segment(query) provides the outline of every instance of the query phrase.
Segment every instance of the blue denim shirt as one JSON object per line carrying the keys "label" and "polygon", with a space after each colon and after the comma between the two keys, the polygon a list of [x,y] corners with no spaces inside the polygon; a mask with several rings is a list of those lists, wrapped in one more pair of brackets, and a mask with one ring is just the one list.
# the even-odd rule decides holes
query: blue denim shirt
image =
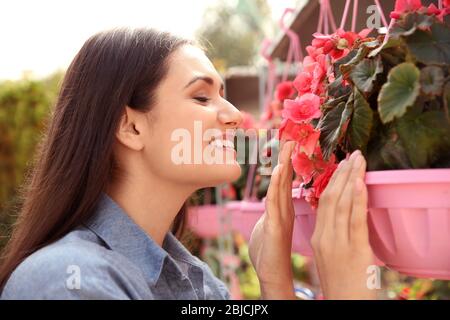
{"label": "blue denim shirt", "polygon": [[103,194],[92,218],[59,240],[38,250],[24,260],[13,272],[7,282],[1,295],[1,299],[230,299],[229,294],[224,284],[213,275],[209,267],[203,262],[189,253],[187,249],[169,232],[166,236],[162,247],[158,246],[109,196]]}

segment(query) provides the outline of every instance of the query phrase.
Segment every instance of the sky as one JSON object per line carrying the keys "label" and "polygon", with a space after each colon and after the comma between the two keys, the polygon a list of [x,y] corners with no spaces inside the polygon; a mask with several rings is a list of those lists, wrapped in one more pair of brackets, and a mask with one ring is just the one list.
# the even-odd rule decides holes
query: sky
{"label": "sky", "polygon": [[[192,37],[200,26],[205,9],[214,4],[218,0],[82,0],[0,0],[0,80],[12,80],[21,78],[24,72],[32,72],[33,77],[43,77],[59,69],[65,69],[81,47],[85,40],[96,32],[113,27],[122,26],[138,27],[142,26],[151,27],[169,31],[183,36]],[[277,19],[282,13],[285,7],[293,6],[298,1],[292,0],[267,0],[272,10],[273,19]]]}

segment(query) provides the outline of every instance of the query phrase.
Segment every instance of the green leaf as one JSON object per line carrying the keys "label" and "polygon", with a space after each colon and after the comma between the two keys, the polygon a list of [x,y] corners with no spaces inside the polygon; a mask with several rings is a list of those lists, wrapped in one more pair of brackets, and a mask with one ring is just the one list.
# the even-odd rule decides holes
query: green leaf
{"label": "green leaf", "polygon": [[380,54],[383,63],[387,70],[389,70],[394,67],[406,61],[410,61],[411,57],[407,56],[409,55],[406,45],[399,45],[401,46],[391,47],[381,51]]}
{"label": "green leaf", "polygon": [[353,113],[352,118],[349,124],[348,133],[348,140],[350,147],[352,151],[357,149],[362,150],[365,154],[365,152],[372,128],[373,122],[373,112],[369,104],[362,95],[356,88],[354,91]]}
{"label": "green leaf", "polygon": [[372,91],[374,82],[377,78],[377,75],[383,72],[383,67],[380,56],[376,57],[378,58],[372,59],[365,59],[358,63],[351,73],[350,77],[353,82],[359,90],[365,93]]}
{"label": "green leaf", "polygon": [[317,128],[321,131],[320,138],[320,144],[322,149],[323,155],[325,159],[329,159],[329,158],[335,150],[337,145],[341,141],[345,134],[353,109],[353,96],[352,94],[346,103],[342,102],[334,108],[327,112],[324,116],[320,121]]}
{"label": "green leaf", "polygon": [[378,109],[382,123],[387,123],[391,121],[395,118],[399,118],[406,112],[407,108],[413,105],[419,93],[420,89],[419,79],[420,71],[413,63],[405,62],[391,69],[388,75],[387,81],[381,88],[378,98]]}
{"label": "green leaf", "polygon": [[450,122],[450,115],[449,117],[450,111],[450,82],[447,82],[444,87],[443,99],[444,105],[444,112],[449,122]]}
{"label": "green leaf", "polygon": [[378,55],[382,50],[400,46],[402,44],[402,40],[400,39],[393,38],[389,38],[387,42],[381,45],[377,48],[371,51],[367,56],[368,58],[372,58]]}
{"label": "green leaf", "polygon": [[404,38],[410,51],[415,57],[419,61],[425,64],[450,64],[450,27],[441,23],[435,23],[430,27],[430,31],[417,30],[411,35]]}
{"label": "green leaf", "polygon": [[373,40],[364,42],[361,43],[361,45],[366,47],[371,50],[372,50],[380,46],[381,42],[377,39]]}
{"label": "green leaf", "polygon": [[349,86],[344,86],[342,76],[340,76],[337,78],[331,83],[327,86],[327,95],[330,97],[337,98],[345,95],[350,93],[351,90]]}
{"label": "green leaf", "polygon": [[370,51],[370,47],[362,45],[358,50],[355,56],[350,60],[346,63],[339,66],[340,73],[341,73],[345,80],[346,79],[347,79],[349,74],[356,65],[362,60],[363,60]]}
{"label": "green leaf", "polygon": [[395,127],[389,125],[387,126],[377,127],[377,136],[371,139],[368,146],[367,159],[367,167],[368,171],[401,169],[408,169],[412,167],[402,142],[398,137]]}
{"label": "green leaf", "polygon": [[[335,108],[338,105],[342,102],[346,102],[351,94],[351,89],[349,88],[350,90],[346,90],[347,93],[346,93],[343,95],[336,98],[331,99],[326,102],[321,106],[322,112],[326,113],[328,111]],[[345,87],[348,88],[349,86]]]}
{"label": "green leaf", "polygon": [[407,152],[408,156],[413,168],[429,168],[435,163],[441,161],[448,153],[450,149],[450,124],[446,118],[443,111],[428,111],[423,113],[418,116],[411,111],[398,120],[396,126],[398,134]]}
{"label": "green leaf", "polygon": [[391,37],[396,38],[403,36],[408,36],[414,33],[418,29],[422,30],[426,30],[433,24],[434,18],[431,16],[426,15],[417,13],[418,12],[414,12],[406,15],[404,18],[397,21],[396,22],[390,31]]}
{"label": "green leaf", "polygon": [[434,66],[429,66],[422,69],[420,75],[420,83],[422,92],[428,95],[440,95],[442,92],[444,81],[444,74],[441,68]]}
{"label": "green leaf", "polygon": [[321,131],[320,138],[320,143],[323,154],[325,158],[329,158],[337,144],[337,137],[339,133],[339,126],[343,111],[345,107],[345,102],[340,102],[337,106],[330,110],[320,119],[317,129]]}
{"label": "green leaf", "polygon": [[353,49],[345,56],[341,58],[333,63],[333,67],[336,79],[337,78],[341,76],[340,67],[342,65],[346,64],[350,61],[357,55],[358,51],[359,50]]}

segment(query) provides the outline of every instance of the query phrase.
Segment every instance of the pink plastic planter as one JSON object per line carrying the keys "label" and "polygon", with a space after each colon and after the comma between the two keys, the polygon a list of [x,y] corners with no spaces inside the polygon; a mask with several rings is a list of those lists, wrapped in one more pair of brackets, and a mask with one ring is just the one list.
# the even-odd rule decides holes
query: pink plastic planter
{"label": "pink plastic planter", "polygon": [[[195,206],[188,209],[188,227],[199,236],[205,238],[212,238],[216,237],[221,233],[219,219],[228,220],[229,224],[223,222],[222,227],[231,227],[231,229],[223,230],[224,232],[233,230],[242,234],[244,238],[248,241],[255,225],[264,212],[265,207],[263,202],[259,201],[229,201],[222,209],[218,206],[212,205]],[[218,210],[223,210],[220,214]]]}
{"label": "pink plastic planter", "polygon": [[238,204],[230,203],[226,207],[231,208],[233,216],[233,230],[239,232],[248,242],[249,240],[254,227],[260,218],[264,214],[265,208],[264,203],[260,201],[244,201],[239,202]]}
{"label": "pink plastic planter", "polygon": [[187,216],[188,214],[187,223],[189,227],[194,233],[203,238],[207,238],[209,239],[217,237],[221,232],[220,219],[231,219],[227,211],[223,211],[219,212],[219,210],[225,210],[215,205],[203,205],[201,206],[196,206],[188,208]]}
{"label": "pink plastic planter", "polygon": [[[222,213],[226,219],[231,219],[231,226],[232,230],[238,232],[249,242],[254,227],[259,219],[264,213],[265,209],[265,205],[264,201],[247,201],[232,201],[227,203],[224,208],[225,212]],[[214,205],[206,205],[188,208],[188,225],[191,230],[195,232],[198,236],[209,239],[217,237],[220,233],[218,206]],[[315,220],[315,216],[306,201],[300,200],[293,202],[297,205],[303,206],[301,210],[296,209],[296,213],[301,211],[301,215],[296,215],[296,223],[294,229],[293,245],[292,248],[294,252],[298,252],[304,255],[313,255],[309,243],[309,238],[314,227]],[[308,223],[300,222],[299,219],[305,219],[311,221]]]}
{"label": "pink plastic planter", "polygon": [[[227,206],[231,213],[233,218],[233,230],[241,233],[246,240],[249,241],[254,227],[265,211],[265,199],[262,201],[254,202],[250,201],[234,202],[230,202]],[[296,215],[296,222],[294,228],[294,234],[292,248],[293,252],[309,252],[311,256],[313,254],[309,245],[309,240],[304,237],[302,237],[309,228],[302,229],[302,226],[310,226],[312,231],[314,227],[315,216]],[[313,213],[309,205],[306,201],[302,200],[299,205],[304,207],[299,211],[305,214]],[[314,223],[310,224],[299,223],[299,219],[305,218],[305,217]]]}
{"label": "pink plastic planter", "polygon": [[[222,219],[230,219],[232,230],[238,232],[249,242],[254,227],[259,219],[264,213],[265,209],[265,205],[264,201],[229,201],[222,210]],[[295,198],[299,193],[299,189],[294,189],[293,192],[296,217],[294,228],[294,232],[292,250],[306,256],[313,256],[309,241],[315,226],[315,213],[305,200]],[[194,233],[203,238],[210,239],[216,238],[220,233],[220,228],[218,206],[214,205],[202,205],[188,208],[188,226]]]}
{"label": "pink plastic planter", "polygon": [[425,169],[421,170],[402,170],[370,172],[365,176],[369,192],[369,217],[370,241],[375,254],[389,267],[398,271],[412,276],[443,279],[450,279],[450,169]]}
{"label": "pink plastic planter", "polygon": [[303,198],[299,198],[300,193],[300,189],[293,189],[293,199],[295,214],[295,220],[293,240],[293,250],[305,256],[313,256],[312,247],[311,249],[310,241],[312,234],[314,230],[316,219],[315,211],[311,207]]}
{"label": "pink plastic planter", "polygon": [[[368,172],[365,177],[369,192],[369,230],[370,242],[376,256],[389,267],[411,276],[442,279],[450,279],[450,169],[426,169],[422,170],[400,170]],[[315,214],[304,199],[295,199],[300,190],[294,188],[293,192],[296,215],[296,232],[294,232],[294,241],[298,241],[300,254],[309,256],[313,254],[309,243],[315,224]]]}

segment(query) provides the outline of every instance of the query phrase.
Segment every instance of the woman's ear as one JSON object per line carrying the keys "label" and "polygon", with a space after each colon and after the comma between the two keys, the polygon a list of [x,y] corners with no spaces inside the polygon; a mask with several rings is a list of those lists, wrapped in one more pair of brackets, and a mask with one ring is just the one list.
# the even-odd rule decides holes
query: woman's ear
{"label": "woman's ear", "polygon": [[140,124],[142,113],[134,110],[130,107],[126,106],[122,115],[120,119],[118,127],[116,133],[116,137],[121,144],[133,150],[138,151],[144,149],[143,136],[139,129],[140,128]]}

